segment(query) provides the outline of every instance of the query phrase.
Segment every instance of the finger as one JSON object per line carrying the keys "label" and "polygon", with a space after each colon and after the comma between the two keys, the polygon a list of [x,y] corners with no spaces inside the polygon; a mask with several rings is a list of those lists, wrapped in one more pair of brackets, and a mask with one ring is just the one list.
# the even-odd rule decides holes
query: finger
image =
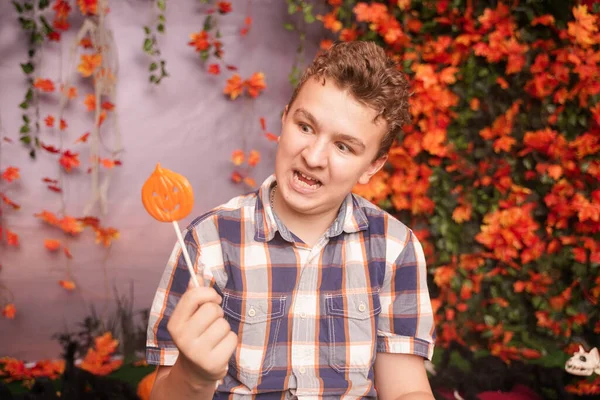
{"label": "finger", "polygon": [[194,288],[185,292],[180,299],[172,314],[171,318],[180,319],[184,321],[189,320],[194,313],[205,303],[212,302],[219,304],[221,303],[221,298],[213,288],[202,287],[198,288]]}
{"label": "finger", "polygon": [[238,337],[233,331],[229,331],[225,338],[218,343],[213,349],[211,353],[211,356],[216,363],[227,365],[228,362],[231,356],[237,347],[238,343]]}
{"label": "finger", "polygon": [[215,347],[228,335],[231,330],[229,323],[223,318],[218,318],[209,326],[206,329],[202,334],[199,339],[203,341],[207,348],[211,350]]}
{"label": "finger", "polygon": [[192,316],[186,323],[186,329],[194,337],[198,337],[205,333],[205,332],[214,322],[223,317],[224,313],[221,307],[217,304],[213,302],[207,302],[202,305]]}

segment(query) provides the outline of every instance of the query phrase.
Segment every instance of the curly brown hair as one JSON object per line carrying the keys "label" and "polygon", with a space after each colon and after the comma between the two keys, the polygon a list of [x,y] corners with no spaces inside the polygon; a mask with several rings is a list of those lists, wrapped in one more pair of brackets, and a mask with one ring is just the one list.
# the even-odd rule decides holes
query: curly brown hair
{"label": "curly brown hair", "polygon": [[324,85],[327,78],[331,78],[341,90],[348,90],[357,101],[375,110],[377,114],[374,122],[381,117],[387,122],[387,131],[382,140],[375,160],[387,154],[394,141],[401,133],[403,126],[410,122],[409,103],[409,84],[405,74],[400,71],[396,63],[386,55],[383,49],[373,42],[367,41],[352,41],[350,42],[336,42],[328,49],[317,55],[310,66],[305,70],[288,103],[290,107],[297,96],[304,83],[309,79],[313,77],[322,79]]}

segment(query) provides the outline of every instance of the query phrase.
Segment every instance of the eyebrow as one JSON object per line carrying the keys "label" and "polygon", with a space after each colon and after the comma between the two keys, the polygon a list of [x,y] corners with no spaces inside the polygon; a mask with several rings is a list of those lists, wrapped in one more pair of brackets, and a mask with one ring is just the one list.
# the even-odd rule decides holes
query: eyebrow
{"label": "eyebrow", "polygon": [[[319,130],[321,126],[317,120],[310,112],[305,109],[300,107],[300,108],[296,109],[294,113],[295,117],[299,116],[303,117],[309,121],[313,125]],[[364,151],[366,148],[365,144],[360,140],[353,136],[346,134],[336,132],[336,136],[343,140],[351,143],[356,146],[360,148]]]}

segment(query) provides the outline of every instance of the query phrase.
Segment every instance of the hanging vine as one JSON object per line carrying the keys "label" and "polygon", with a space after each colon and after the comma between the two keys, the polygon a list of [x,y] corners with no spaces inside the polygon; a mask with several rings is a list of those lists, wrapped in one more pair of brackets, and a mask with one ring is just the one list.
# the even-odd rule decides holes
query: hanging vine
{"label": "hanging vine", "polygon": [[[152,60],[149,66],[149,82],[159,85],[162,79],[169,76],[166,70],[166,60],[161,57],[161,53],[158,44],[157,37],[152,26],[145,25],[144,28],[145,35],[143,45],[143,49],[152,59]],[[157,33],[164,34],[166,21],[165,13],[166,9],[166,0],[157,0],[155,4],[159,12],[155,28]]]}

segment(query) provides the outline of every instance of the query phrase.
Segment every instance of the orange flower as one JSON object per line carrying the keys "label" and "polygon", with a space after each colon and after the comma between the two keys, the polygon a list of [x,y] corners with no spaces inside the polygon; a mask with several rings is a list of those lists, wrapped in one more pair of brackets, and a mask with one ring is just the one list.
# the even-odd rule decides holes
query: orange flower
{"label": "orange flower", "polygon": [[8,166],[2,173],[1,178],[7,182],[11,182],[20,178],[19,168],[11,166]]}
{"label": "orange flower", "polygon": [[62,118],[60,119],[59,128],[61,130],[65,130],[68,126],[67,122],[63,119]]}
{"label": "orange flower", "polygon": [[452,217],[452,219],[456,222],[460,224],[471,219],[472,207],[471,203],[467,203],[462,205],[457,206],[453,212]]}
{"label": "orange flower", "polygon": [[377,204],[391,194],[391,187],[388,185],[389,173],[381,169],[371,178],[367,184],[356,184],[353,189],[354,193],[365,198],[375,204]]}
{"label": "orange flower", "polygon": [[68,291],[73,291],[76,287],[75,283],[73,281],[69,280],[59,280],[58,282],[61,287]]}
{"label": "orange flower", "polygon": [[2,313],[3,317],[4,317],[8,319],[14,319],[16,315],[16,308],[14,304],[12,303],[7,303],[3,308]]}
{"label": "orange flower", "polygon": [[330,48],[333,44],[333,41],[328,39],[322,39],[320,43],[320,49],[322,50],[326,50]]}
{"label": "orange flower", "polygon": [[252,150],[249,152],[248,159],[248,165],[251,165],[249,166],[254,167],[259,163],[260,159],[260,153],[256,150]]}
{"label": "orange flower", "polygon": [[46,92],[53,92],[55,89],[54,83],[49,79],[47,79],[37,78],[34,83],[33,86],[36,88]]}
{"label": "orange flower", "polygon": [[65,150],[62,155],[59,161],[60,165],[64,168],[66,172],[71,172],[72,169],[78,167],[80,164],[79,157],[78,153],[73,153],[69,150]]}
{"label": "orange flower", "polygon": [[224,90],[224,94],[229,95],[231,100],[235,100],[238,96],[242,94],[244,89],[244,83],[241,78],[238,74],[234,74],[231,78],[227,80],[227,84]]}
{"label": "orange flower", "polygon": [[81,61],[77,69],[81,73],[83,77],[88,77],[92,75],[95,71],[102,63],[102,55],[98,53],[99,54],[95,54],[89,55],[85,54],[81,55]]}
{"label": "orange flower", "polygon": [[236,171],[234,171],[231,176],[231,180],[235,183],[241,183],[243,179],[240,173]]}
{"label": "orange flower", "polygon": [[107,375],[121,367],[123,361],[119,359],[112,360],[111,357],[116,350],[118,345],[118,341],[112,338],[112,333],[108,332],[103,335],[96,338],[95,339],[94,347],[89,349],[84,359],[79,367],[96,375]]}
{"label": "orange flower", "polygon": [[260,72],[257,72],[252,75],[250,79],[246,80],[244,84],[245,84],[248,89],[248,93],[251,97],[256,98],[266,87],[264,80],[264,73]]}
{"label": "orange flower", "polygon": [[53,239],[46,239],[45,238],[44,243],[45,248],[51,251],[55,251],[59,249],[61,247],[61,243],[59,240]]}
{"label": "orange flower", "polygon": [[329,30],[335,33],[336,32],[340,31],[342,28],[342,23],[337,19],[336,14],[335,12],[331,12],[323,16],[319,15],[317,17],[318,20],[322,21],[324,27]]}

